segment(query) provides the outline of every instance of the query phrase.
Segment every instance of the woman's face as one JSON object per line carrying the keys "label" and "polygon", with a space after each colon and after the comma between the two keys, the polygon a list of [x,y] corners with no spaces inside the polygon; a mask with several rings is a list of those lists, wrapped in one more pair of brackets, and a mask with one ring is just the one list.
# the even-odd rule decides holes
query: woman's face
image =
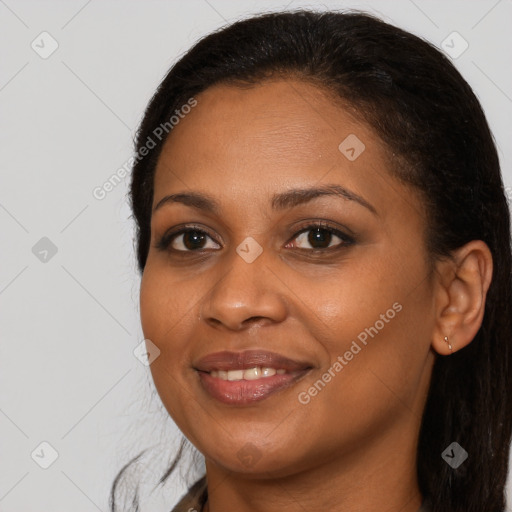
{"label": "woman's face", "polygon": [[[174,421],[211,463],[231,471],[265,475],[287,475],[370,451],[368,457],[393,457],[399,447],[407,446],[412,454],[435,355],[430,349],[434,320],[432,280],[428,273],[425,243],[425,219],[417,192],[392,177],[387,149],[370,128],[354,119],[324,91],[305,82],[282,79],[247,88],[217,85],[197,96],[197,105],[175,126],[164,147],[155,175],[150,247],[141,287],[141,316],[144,335],[162,351],[150,367],[158,393]],[[188,227],[188,233],[165,236]]]}

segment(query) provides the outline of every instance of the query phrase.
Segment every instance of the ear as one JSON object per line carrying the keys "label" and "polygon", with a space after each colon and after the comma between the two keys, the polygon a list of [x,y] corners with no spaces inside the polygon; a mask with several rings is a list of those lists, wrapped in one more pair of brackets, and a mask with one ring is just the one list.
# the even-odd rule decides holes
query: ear
{"label": "ear", "polygon": [[[448,355],[468,345],[476,335],[481,325],[484,315],[486,295],[491,282],[493,270],[492,255],[487,245],[482,240],[475,240],[452,252],[452,258],[442,259],[436,263],[437,281],[434,294],[436,316],[432,342],[433,349],[441,355]],[[452,350],[448,349],[450,343]],[[444,341],[447,336],[448,342]]]}

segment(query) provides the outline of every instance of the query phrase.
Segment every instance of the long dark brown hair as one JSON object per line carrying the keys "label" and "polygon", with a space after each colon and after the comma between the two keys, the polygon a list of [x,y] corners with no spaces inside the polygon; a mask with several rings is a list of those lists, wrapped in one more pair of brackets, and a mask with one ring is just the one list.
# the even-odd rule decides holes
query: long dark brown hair
{"label": "long dark brown hair", "polygon": [[[148,106],[138,132],[136,143],[137,158],[133,169],[130,198],[137,231],[136,248],[139,271],[144,271],[151,236],[150,225],[155,167],[167,135],[157,140],[154,130],[168,121],[174,113],[200,92],[217,83],[248,86],[277,75],[299,77],[332,91],[381,137],[395,157],[395,176],[420,190],[428,213],[428,253],[432,262],[472,240],[484,240],[493,256],[494,272],[486,302],[482,326],[470,344],[450,356],[436,358],[419,437],[417,468],[420,490],[433,512],[503,512],[505,508],[505,489],[512,424],[512,396],[510,382],[512,332],[510,214],[501,176],[498,155],[485,115],[473,91],[447,57],[425,40],[364,13],[316,12],[298,10],[292,12],[272,13],[245,19],[204,37],[175,64],[160,85]],[[468,460],[454,470],[440,455],[455,440],[469,453]],[[118,474],[112,487],[111,510],[116,511],[116,489],[128,464]],[[150,137],[157,143],[147,155],[140,159],[140,152]],[[160,482],[169,476],[179,460],[179,453]]]}

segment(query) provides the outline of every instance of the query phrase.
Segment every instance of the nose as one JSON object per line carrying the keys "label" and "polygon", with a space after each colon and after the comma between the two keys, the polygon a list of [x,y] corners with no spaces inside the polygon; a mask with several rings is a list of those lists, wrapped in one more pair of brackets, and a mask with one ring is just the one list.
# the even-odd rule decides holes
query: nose
{"label": "nose", "polygon": [[215,328],[224,327],[230,330],[241,330],[246,329],[256,323],[264,325],[282,322],[286,317],[288,308],[286,298],[283,293],[286,289],[285,285],[276,276],[277,272],[273,271],[271,265],[264,256],[265,251],[255,260],[249,264],[233,250],[233,255],[226,261],[226,265],[222,270],[222,275],[203,299],[200,310],[200,318]]}

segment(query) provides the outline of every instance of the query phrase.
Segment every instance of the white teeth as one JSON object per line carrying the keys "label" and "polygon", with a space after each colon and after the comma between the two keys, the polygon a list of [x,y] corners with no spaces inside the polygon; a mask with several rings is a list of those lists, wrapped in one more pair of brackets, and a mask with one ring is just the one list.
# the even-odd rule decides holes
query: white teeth
{"label": "white teeth", "polygon": [[230,381],[242,380],[244,377],[244,370],[230,370],[232,371],[227,371],[227,380]]}
{"label": "white teeth", "polygon": [[256,367],[248,369],[224,371],[220,370],[216,371],[211,371],[210,374],[212,377],[219,378],[223,380],[233,381],[244,380],[253,380],[276,375],[282,375],[286,373],[286,369],[278,369],[266,367]]}
{"label": "white teeth", "polygon": [[261,368],[257,367],[253,368],[244,370],[243,375],[244,380],[255,380],[261,377]]}

